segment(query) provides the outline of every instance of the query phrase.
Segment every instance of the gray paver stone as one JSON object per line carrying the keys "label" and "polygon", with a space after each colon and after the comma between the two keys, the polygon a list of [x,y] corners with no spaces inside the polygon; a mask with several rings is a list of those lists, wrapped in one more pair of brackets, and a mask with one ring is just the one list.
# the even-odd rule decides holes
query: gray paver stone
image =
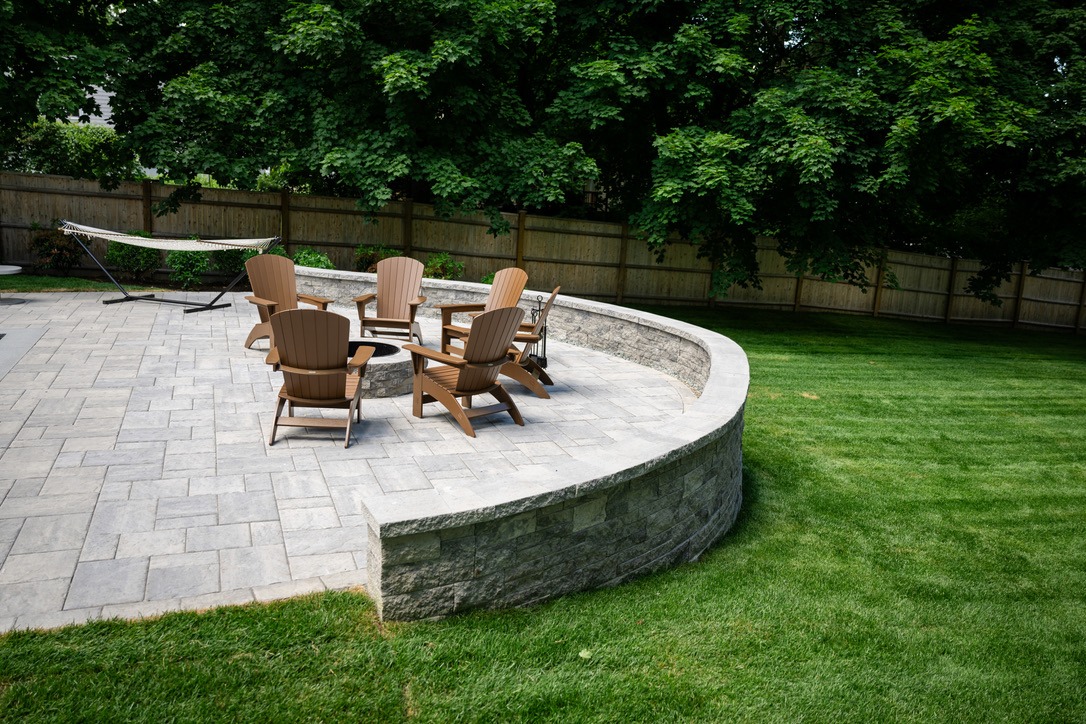
{"label": "gray paver stone", "polygon": [[148,558],[126,558],[117,560],[83,561],[77,565],[64,606],[65,610],[120,603],[128,603],[144,600],[148,567]]}

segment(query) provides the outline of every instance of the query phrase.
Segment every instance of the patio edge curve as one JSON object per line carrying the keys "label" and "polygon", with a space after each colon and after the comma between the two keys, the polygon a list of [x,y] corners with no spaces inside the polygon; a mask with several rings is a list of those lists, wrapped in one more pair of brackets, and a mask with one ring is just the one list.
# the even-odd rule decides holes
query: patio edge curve
{"label": "patio edge curve", "polygon": [[[653,571],[696,559],[732,528],[742,503],[742,437],[749,372],[746,355],[735,342],[717,333],[653,314],[560,295],[549,317],[549,338],[632,360],[677,378],[698,393],[698,398],[665,430],[654,430],[642,439],[620,443],[592,460],[577,459],[548,468],[510,476],[492,504],[476,508],[418,497],[408,506],[363,500],[369,535],[367,588],[384,620],[411,620],[439,617],[474,608],[500,608],[532,604],[573,592],[614,585]],[[340,305],[375,286],[375,274],[297,268],[299,290],[332,298]],[[431,302],[418,313],[433,314],[433,304],[483,301],[489,288],[482,284],[424,279],[423,292]],[[534,302],[545,293],[525,291],[522,302]]]}

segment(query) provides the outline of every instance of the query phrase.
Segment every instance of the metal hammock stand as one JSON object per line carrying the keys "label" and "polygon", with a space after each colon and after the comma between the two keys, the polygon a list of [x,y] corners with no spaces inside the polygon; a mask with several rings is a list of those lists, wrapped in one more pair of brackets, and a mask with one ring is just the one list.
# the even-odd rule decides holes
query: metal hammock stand
{"label": "metal hammock stand", "polygon": [[[264,254],[280,243],[281,238],[224,240],[206,240],[150,238],[95,228],[63,220],[60,230],[74,239],[121,293],[123,297],[103,300],[103,304],[137,301],[147,301],[188,306],[184,314],[228,307],[230,303],[218,303],[221,298],[230,291],[245,277],[247,273],[244,269],[208,303],[157,297],[153,294],[134,295],[128,292],[113,276],[89,248],[89,241],[93,238],[164,250],[197,251],[210,251],[228,249],[254,249]],[[87,239],[87,244],[80,237]]]}

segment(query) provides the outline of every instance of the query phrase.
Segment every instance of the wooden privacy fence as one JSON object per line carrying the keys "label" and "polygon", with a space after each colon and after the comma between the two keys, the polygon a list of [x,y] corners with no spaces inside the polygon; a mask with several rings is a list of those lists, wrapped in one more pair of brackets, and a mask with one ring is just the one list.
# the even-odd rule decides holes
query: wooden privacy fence
{"label": "wooden privacy fence", "polygon": [[[152,210],[172,189],[155,182],[128,183],[111,192],[102,191],[96,182],[63,177],[2,172],[0,176],[0,262],[32,263],[30,243],[33,225],[47,226],[59,218],[117,231],[142,230],[166,237],[243,238],[281,236],[289,252],[305,245],[328,254],[339,269],[354,269],[354,250],[359,244],[387,246],[424,260],[431,253],[446,252],[465,264],[465,280],[476,280],[502,267],[516,265],[528,271],[530,288],[546,290],[560,284],[569,295],[622,303],[732,304],[790,310],[828,310],[880,316],[1040,327],[1081,332],[1086,325],[1086,272],[1049,269],[1034,274],[1021,263],[996,293],[1004,303],[997,307],[981,302],[964,291],[969,276],[979,268],[978,262],[891,251],[882,267],[867,270],[879,283],[865,293],[850,285],[790,274],[771,239],[760,240],[758,254],[764,289],[732,288],[725,299],[709,299],[711,265],[697,257],[697,246],[681,242],[672,243],[663,264],[624,224],[547,217],[524,213],[504,215],[512,230],[506,235],[492,236],[482,215],[444,219],[436,216],[432,206],[405,201],[391,203],[368,221],[351,199],[205,188],[200,202],[183,204],[178,213],[156,218]],[[883,283],[892,273],[898,283],[893,289]]]}

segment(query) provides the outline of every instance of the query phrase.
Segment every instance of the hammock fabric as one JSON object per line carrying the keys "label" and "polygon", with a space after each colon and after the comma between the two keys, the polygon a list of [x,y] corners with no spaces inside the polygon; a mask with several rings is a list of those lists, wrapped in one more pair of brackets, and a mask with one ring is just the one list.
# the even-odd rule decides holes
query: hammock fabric
{"label": "hammock fabric", "polygon": [[142,295],[132,295],[114,278],[83,240],[100,239],[167,251],[211,251],[233,249],[251,249],[264,253],[279,243],[280,237],[260,239],[206,240],[164,238],[150,238],[95,228],[63,220],[59,230],[75,239],[87,254],[118,289],[123,296],[119,298],[102,300],[104,304],[109,304],[130,301],[148,301],[184,305],[192,307],[183,311],[188,313],[228,307],[229,303],[216,303],[247,275],[244,269],[208,303],[162,298],[156,298],[154,294]]}

